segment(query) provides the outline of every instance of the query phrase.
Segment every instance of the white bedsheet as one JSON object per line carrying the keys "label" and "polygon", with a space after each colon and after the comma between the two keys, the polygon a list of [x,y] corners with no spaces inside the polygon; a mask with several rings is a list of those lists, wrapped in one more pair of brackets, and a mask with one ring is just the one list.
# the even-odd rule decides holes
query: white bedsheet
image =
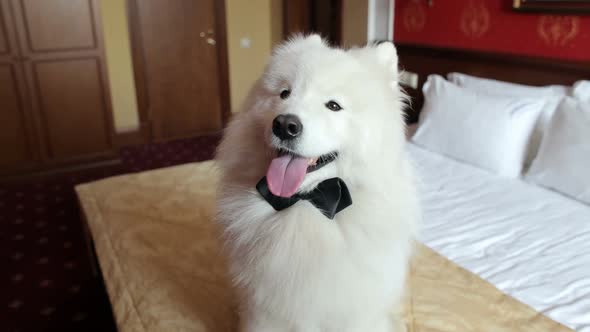
{"label": "white bedsheet", "polygon": [[590,332],[590,206],[581,203],[551,191],[518,180],[499,177],[487,172],[428,151],[410,143],[407,148],[416,166],[423,211],[423,223],[419,240],[456,263],[487,280],[506,293],[553,319],[577,331]]}

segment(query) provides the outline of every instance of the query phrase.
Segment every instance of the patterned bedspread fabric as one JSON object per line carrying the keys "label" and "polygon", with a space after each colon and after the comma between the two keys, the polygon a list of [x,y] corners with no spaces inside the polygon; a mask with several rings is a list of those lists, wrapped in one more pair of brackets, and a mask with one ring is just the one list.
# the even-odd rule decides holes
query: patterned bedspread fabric
{"label": "patterned bedspread fabric", "polygon": [[[219,231],[212,222],[217,174],[214,162],[209,161],[135,174],[120,176],[82,185],[76,188],[84,215],[92,236],[100,265],[120,332],[161,332],[168,331],[221,332],[238,330],[236,307],[218,237]],[[418,244],[408,280],[408,290],[402,314],[403,322],[409,332],[504,331],[572,331],[505,294],[477,276],[465,270],[421,244]]]}

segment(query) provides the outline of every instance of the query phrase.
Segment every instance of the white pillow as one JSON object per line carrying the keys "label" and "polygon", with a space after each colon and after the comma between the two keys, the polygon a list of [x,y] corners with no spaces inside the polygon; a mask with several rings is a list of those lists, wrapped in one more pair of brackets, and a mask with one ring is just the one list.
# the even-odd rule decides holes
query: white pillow
{"label": "white pillow", "polygon": [[436,75],[430,75],[423,87],[425,100],[416,134],[412,138],[415,143],[427,149],[479,167],[503,176],[518,177],[521,173],[527,145],[536,122],[546,103],[545,99],[534,99],[493,96],[469,90],[455,85]]}
{"label": "white pillow", "polygon": [[530,143],[528,147],[524,164],[524,169],[528,169],[538,151],[544,132],[549,120],[552,116],[562,97],[566,96],[570,93],[572,89],[568,87],[560,85],[554,85],[539,87],[519,84],[472,76],[466,74],[453,72],[446,75],[450,81],[460,86],[471,90],[496,96],[528,97],[531,98],[547,98],[548,102],[540,117],[540,119],[534,129]]}
{"label": "white pillow", "polygon": [[586,203],[590,204],[590,104],[566,96],[560,104],[558,109],[551,120],[541,144],[539,152],[525,176],[526,180],[555,190]]}
{"label": "white pillow", "polygon": [[482,78],[461,73],[454,72],[446,75],[449,81],[463,87],[489,94],[506,96],[525,97],[560,97],[569,95],[570,91],[569,87],[561,85],[552,85],[539,87],[507,82],[486,78]]}
{"label": "white pillow", "polygon": [[590,81],[588,80],[583,80],[577,82],[573,85],[572,92],[573,97],[585,103],[586,103],[590,104]]}

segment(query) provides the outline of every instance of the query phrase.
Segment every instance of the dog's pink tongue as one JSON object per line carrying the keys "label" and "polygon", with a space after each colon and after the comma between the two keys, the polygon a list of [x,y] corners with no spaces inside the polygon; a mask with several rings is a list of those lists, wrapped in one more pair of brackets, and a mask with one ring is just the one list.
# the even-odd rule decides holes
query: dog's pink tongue
{"label": "dog's pink tongue", "polygon": [[282,197],[290,197],[296,193],[306,174],[308,165],[308,159],[299,157],[295,157],[291,155],[285,155],[273,159],[267,171],[267,182],[269,189],[274,195]]}

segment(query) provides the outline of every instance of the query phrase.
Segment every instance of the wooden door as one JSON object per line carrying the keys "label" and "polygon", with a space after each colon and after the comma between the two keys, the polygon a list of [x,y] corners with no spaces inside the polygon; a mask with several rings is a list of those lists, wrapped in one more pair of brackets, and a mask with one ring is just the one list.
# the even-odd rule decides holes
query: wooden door
{"label": "wooden door", "polygon": [[129,0],[134,60],[139,99],[140,112],[150,121],[153,140],[162,140],[193,136],[217,131],[222,128],[224,117],[229,111],[224,9],[224,1],[210,0],[176,0],[172,1],[154,0]]}
{"label": "wooden door", "polygon": [[287,38],[296,33],[304,33],[306,34],[314,32],[311,25],[311,16],[312,0],[283,0],[283,29],[284,37]]}
{"label": "wooden door", "polygon": [[98,0],[12,0],[26,78],[37,131],[40,135],[42,158],[49,164],[73,161],[111,154],[113,150],[112,136],[113,130],[110,99],[108,89],[101,31]]}
{"label": "wooden door", "polygon": [[285,38],[298,33],[317,33],[327,40],[333,45],[340,45],[341,41],[342,0],[324,0],[320,1],[308,0],[283,0],[283,34]]}
{"label": "wooden door", "polygon": [[5,0],[0,0],[0,169],[5,170],[30,166],[37,157],[33,142],[34,138],[28,105],[26,101],[26,90],[23,69],[20,63],[20,58],[15,27],[12,17],[12,9],[9,2]]}

